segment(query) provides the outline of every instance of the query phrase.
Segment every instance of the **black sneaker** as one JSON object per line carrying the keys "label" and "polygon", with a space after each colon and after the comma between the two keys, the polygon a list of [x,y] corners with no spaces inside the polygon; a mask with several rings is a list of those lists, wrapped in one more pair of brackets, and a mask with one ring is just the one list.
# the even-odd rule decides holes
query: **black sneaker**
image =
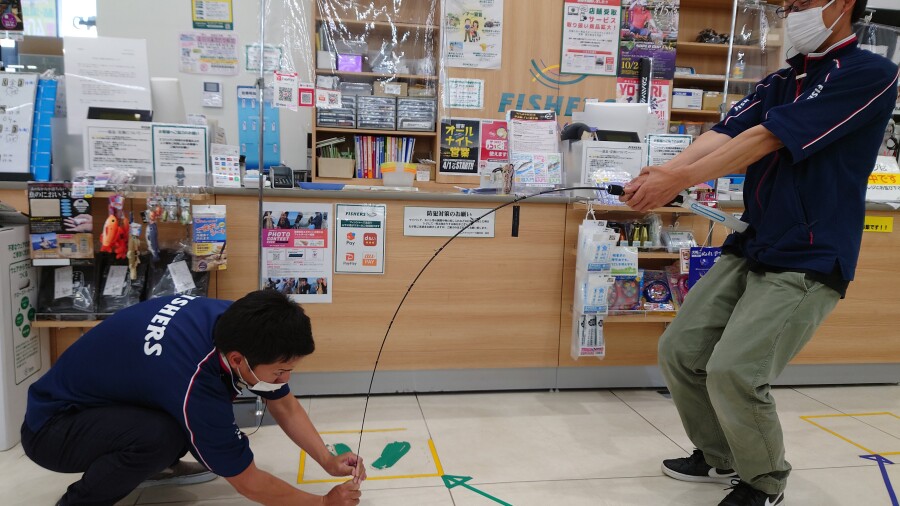
{"label": "black sneaker", "polygon": [[702,451],[698,449],[689,457],[664,460],[662,464],[662,470],[666,475],[679,480],[693,482],[702,482],[719,483],[727,485],[731,485],[733,479],[737,478],[737,473],[732,469],[719,469],[708,465],[705,461]]}
{"label": "black sneaker", "polygon": [[770,495],[760,490],[754,488],[745,482],[739,480],[732,488],[731,492],[719,503],[719,506],[774,506],[782,503],[785,497],[783,492],[775,495]]}

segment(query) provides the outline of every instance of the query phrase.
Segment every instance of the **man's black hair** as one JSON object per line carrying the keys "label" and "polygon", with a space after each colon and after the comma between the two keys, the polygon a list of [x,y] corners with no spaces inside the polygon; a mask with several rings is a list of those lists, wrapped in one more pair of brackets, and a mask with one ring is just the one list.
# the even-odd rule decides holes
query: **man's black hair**
{"label": "man's black hair", "polygon": [[853,8],[851,18],[851,23],[855,23],[863,17],[866,11],[867,4],[868,0],[857,0]]}
{"label": "man's black hair", "polygon": [[301,306],[293,302],[285,295],[275,290],[268,289],[251,292],[235,302],[217,319],[214,331],[214,344],[222,354],[234,351],[241,353],[253,366],[281,362],[312,354],[315,349],[310,320]]}

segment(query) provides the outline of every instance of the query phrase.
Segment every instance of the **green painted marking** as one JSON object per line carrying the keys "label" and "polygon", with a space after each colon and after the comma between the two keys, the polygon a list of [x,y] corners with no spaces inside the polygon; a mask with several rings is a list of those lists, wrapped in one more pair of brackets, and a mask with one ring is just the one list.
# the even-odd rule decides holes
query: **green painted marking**
{"label": "green painted marking", "polygon": [[408,453],[411,448],[411,444],[407,442],[391,442],[383,450],[380,457],[370,465],[375,468],[380,470],[389,468],[395,465],[402,457]]}
{"label": "green painted marking", "polygon": [[337,456],[352,452],[351,448],[347,444],[339,443],[333,446],[329,446],[329,450],[333,455]]}
{"label": "green painted marking", "polygon": [[31,329],[30,325],[24,325],[26,326],[22,327],[22,333],[23,337],[28,337],[30,334]]}
{"label": "green painted marking", "polygon": [[467,484],[467,483],[474,478],[466,476],[444,475],[441,477],[446,487],[450,489],[460,486],[476,493],[492,501],[505,506],[512,506],[511,504],[503,501],[482,491]]}
{"label": "green painted marking", "polygon": [[15,320],[16,326],[19,327],[24,323],[24,316],[20,313],[16,315]]}
{"label": "green painted marking", "polygon": [[20,302],[21,309],[27,309],[30,303],[29,298],[24,296]]}
{"label": "green painted marking", "polygon": [[33,307],[28,309],[28,314],[27,314],[29,322],[30,321],[34,321],[35,317],[35,307],[34,309]]}

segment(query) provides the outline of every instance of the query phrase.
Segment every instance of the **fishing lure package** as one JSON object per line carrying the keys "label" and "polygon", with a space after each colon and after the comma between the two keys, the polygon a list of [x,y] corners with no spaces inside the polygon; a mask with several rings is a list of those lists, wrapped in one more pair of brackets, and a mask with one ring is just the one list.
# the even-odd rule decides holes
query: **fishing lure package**
{"label": "fishing lure package", "polygon": [[40,286],[38,294],[37,311],[41,319],[66,320],[82,320],[94,318],[97,304],[97,268],[91,264],[84,264],[59,267],[42,267],[40,274]]}
{"label": "fishing lure package", "polygon": [[141,255],[135,269],[137,274],[133,280],[129,272],[129,266],[126,262],[108,259],[101,268],[100,291],[98,310],[99,314],[110,314],[143,301],[147,282],[147,276],[150,264],[150,254]]}
{"label": "fishing lure package", "polygon": [[150,261],[149,278],[149,292],[146,299],[183,294],[198,296],[207,296],[210,272],[192,272],[190,268],[192,261],[192,255],[182,250],[162,250],[160,254],[160,261]]}
{"label": "fishing lure package", "polygon": [[643,284],[641,292],[641,303],[645,311],[665,311],[674,312],[675,308],[675,304],[673,294],[665,271],[645,270],[643,273]]}

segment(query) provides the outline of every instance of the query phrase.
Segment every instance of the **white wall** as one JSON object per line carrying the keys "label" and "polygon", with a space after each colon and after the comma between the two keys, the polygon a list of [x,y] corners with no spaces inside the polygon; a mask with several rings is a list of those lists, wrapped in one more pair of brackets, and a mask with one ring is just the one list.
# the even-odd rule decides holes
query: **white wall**
{"label": "white wall", "polygon": [[[147,39],[150,76],[155,77],[174,77],[180,79],[186,114],[204,114],[209,118],[217,120],[226,131],[229,144],[238,144],[236,86],[254,86],[258,72],[245,72],[243,62],[244,44],[259,43],[259,1],[234,0],[234,33],[238,38],[242,70],[238,76],[206,76],[179,72],[179,33],[192,31],[191,2],[184,0],[97,0],[97,27],[99,36]],[[314,0],[269,0],[270,7],[266,20],[266,43],[285,46],[283,64],[299,72],[301,80],[309,80],[312,45],[308,34],[310,25],[309,14]],[[310,109],[300,109],[297,113],[283,108],[280,112],[282,161],[292,168],[306,168],[306,135],[310,130],[311,116]],[[224,109],[202,107],[202,83],[204,78],[222,81],[224,90]],[[267,76],[267,84],[273,79]]]}

